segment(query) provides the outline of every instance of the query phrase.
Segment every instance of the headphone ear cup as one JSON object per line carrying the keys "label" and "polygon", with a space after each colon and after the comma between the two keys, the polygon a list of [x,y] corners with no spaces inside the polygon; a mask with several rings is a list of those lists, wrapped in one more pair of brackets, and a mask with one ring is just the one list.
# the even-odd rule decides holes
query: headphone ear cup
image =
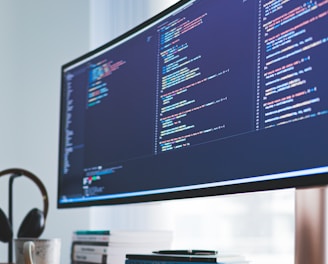
{"label": "headphone ear cup", "polygon": [[23,237],[27,237],[38,238],[42,233],[44,229],[45,225],[45,220],[44,215],[42,211],[36,208],[34,208],[27,214],[22,223],[18,231],[18,235],[16,235],[20,238]]}
{"label": "headphone ear cup", "polygon": [[2,210],[0,208],[0,241],[5,242],[9,242],[12,240],[13,234],[11,224],[10,224],[8,219]]}

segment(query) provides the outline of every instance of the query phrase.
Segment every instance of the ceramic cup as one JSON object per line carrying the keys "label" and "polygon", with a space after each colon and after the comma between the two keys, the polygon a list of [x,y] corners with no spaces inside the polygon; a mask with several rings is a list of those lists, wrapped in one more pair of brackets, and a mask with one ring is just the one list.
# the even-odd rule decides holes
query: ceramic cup
{"label": "ceramic cup", "polygon": [[25,238],[19,238],[15,240],[15,248],[16,264],[60,264],[60,255],[61,243],[60,239],[56,238],[52,239],[47,239]]}

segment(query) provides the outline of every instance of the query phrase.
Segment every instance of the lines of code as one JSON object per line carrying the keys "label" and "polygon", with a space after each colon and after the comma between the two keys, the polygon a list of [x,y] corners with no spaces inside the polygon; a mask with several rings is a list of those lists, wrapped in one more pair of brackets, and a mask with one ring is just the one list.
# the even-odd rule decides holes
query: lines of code
{"label": "lines of code", "polygon": [[87,106],[90,107],[94,106],[102,102],[103,99],[108,96],[108,84],[105,79],[107,77],[117,70],[127,62],[121,60],[116,62],[103,60],[95,64],[91,64],[90,67],[89,80],[88,97]]}
{"label": "lines of code", "polygon": [[263,105],[264,127],[267,128],[273,127],[323,115],[328,113],[328,108],[320,104],[321,100],[320,95],[323,88],[318,81],[316,77],[322,69],[319,68],[318,60],[320,57],[320,48],[328,43],[328,34],[326,30],[322,30],[326,25],[328,11],[327,8],[328,1],[305,1],[300,4],[300,1],[274,1],[270,0],[263,4],[264,12],[263,22],[264,44],[264,68]]}
{"label": "lines of code", "polygon": [[[206,108],[212,107],[216,105],[224,103],[228,100],[227,96],[216,95],[209,101],[201,102],[197,90],[204,88],[204,84],[229,72],[229,68],[213,73],[209,76],[203,77],[202,70],[200,64],[202,60],[202,52],[190,51],[195,40],[188,38],[188,34],[192,35],[197,30],[201,30],[201,28],[206,21],[207,13],[204,13],[192,19],[182,17],[163,25],[158,29],[159,37],[160,74],[159,119],[159,131],[158,135],[159,151],[166,151],[180,148],[190,146],[193,138],[193,144],[201,143],[205,139],[198,137],[205,134],[217,131],[225,128],[225,124],[219,122],[213,125],[201,124],[206,116]],[[196,137],[198,138],[195,142]]]}
{"label": "lines of code", "polygon": [[67,92],[65,99],[66,100],[65,105],[66,103],[66,117],[64,127],[65,134],[64,143],[63,163],[63,167],[62,170],[65,175],[69,172],[71,166],[69,157],[72,152],[73,152],[74,148],[73,142],[74,132],[70,125],[72,122],[72,113],[74,109],[74,105],[75,103],[72,94],[74,90],[72,83],[73,75],[71,74],[67,74],[65,79]]}
{"label": "lines of code", "polygon": [[84,136],[84,131],[76,128],[84,127],[85,122],[84,118],[76,118],[77,115],[84,117],[85,106],[84,102],[85,94],[79,85],[76,85],[83,83],[82,87],[87,87],[86,82],[81,81],[83,77],[87,72],[83,66],[82,68],[78,68],[66,74],[65,77],[66,92],[62,99],[65,103],[66,107],[66,112],[65,117],[62,124],[63,128],[63,139],[62,146],[63,150],[62,173],[66,174],[70,173],[76,169],[76,165],[75,158],[81,154],[85,145]]}

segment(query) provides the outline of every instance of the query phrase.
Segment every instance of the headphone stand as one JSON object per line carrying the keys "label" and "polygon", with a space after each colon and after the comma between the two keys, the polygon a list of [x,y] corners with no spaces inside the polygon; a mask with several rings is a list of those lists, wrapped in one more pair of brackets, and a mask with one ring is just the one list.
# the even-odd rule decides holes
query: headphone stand
{"label": "headphone stand", "polygon": [[9,263],[12,263],[13,255],[13,244],[14,238],[12,225],[13,223],[13,183],[14,179],[21,176],[25,176],[31,180],[36,184],[40,191],[42,196],[43,204],[43,212],[37,208],[30,210],[23,220],[18,230],[17,238],[21,237],[36,238],[40,237],[45,227],[45,221],[47,216],[49,205],[47,191],[41,180],[37,176],[30,172],[26,170],[17,168],[5,169],[7,170],[0,171],[0,177],[9,174],[10,175],[8,191],[9,198],[8,201],[8,205],[9,217],[6,216],[4,212],[0,208],[0,221],[1,225],[0,234],[0,241],[8,243],[8,255]]}
{"label": "headphone stand", "polygon": [[[13,221],[13,214],[12,210],[13,206],[13,183],[15,178],[22,176],[22,174],[12,174],[10,177],[9,181],[9,185],[8,194],[9,195],[8,200],[8,218],[9,222],[11,225],[12,227]],[[10,240],[8,244],[8,263],[13,263],[13,240]]]}

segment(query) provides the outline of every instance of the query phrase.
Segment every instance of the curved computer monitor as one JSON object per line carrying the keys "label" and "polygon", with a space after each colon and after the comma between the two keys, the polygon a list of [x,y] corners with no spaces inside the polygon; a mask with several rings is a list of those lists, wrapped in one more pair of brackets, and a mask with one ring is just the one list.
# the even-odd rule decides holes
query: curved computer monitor
{"label": "curved computer monitor", "polygon": [[97,205],[131,203],[235,193],[293,187],[324,185],[328,183],[328,34],[328,1],[280,1],[182,0],[170,8],[103,46],[80,57],[62,66],[59,165],[58,208]]}

